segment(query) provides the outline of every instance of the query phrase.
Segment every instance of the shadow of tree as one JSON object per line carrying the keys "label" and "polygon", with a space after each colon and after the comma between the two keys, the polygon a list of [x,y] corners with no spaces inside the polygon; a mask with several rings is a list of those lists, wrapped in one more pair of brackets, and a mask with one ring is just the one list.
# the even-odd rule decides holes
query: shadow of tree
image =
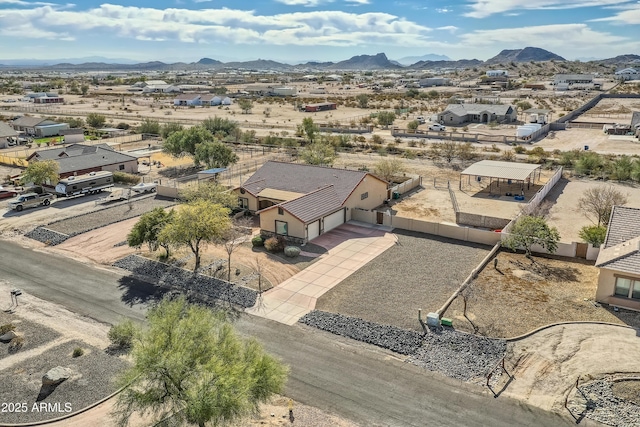
{"label": "shadow of tree", "polygon": [[136,304],[153,303],[158,302],[164,298],[169,291],[166,289],[130,276],[124,276],[118,280],[119,284],[118,287],[123,293],[120,299],[129,306],[132,306]]}

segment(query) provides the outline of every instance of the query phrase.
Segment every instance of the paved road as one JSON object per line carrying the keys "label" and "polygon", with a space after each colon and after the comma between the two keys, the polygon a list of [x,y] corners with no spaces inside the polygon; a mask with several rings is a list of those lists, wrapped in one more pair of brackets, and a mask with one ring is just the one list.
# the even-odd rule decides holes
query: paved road
{"label": "paved road", "polygon": [[[291,366],[291,373],[285,394],[301,402],[327,410],[367,426],[550,426],[575,425],[566,419],[503,397],[495,399],[482,393],[481,389],[418,368],[400,361],[391,353],[302,326],[289,326],[243,314],[236,324],[241,333],[255,335],[270,352],[278,356]],[[146,302],[154,291],[151,286],[122,276],[117,272],[90,266],[64,257],[26,248],[0,240],[0,277],[35,296],[62,304],[72,310],[104,322],[111,323],[127,317],[142,321]],[[584,421],[583,425],[595,425]]]}

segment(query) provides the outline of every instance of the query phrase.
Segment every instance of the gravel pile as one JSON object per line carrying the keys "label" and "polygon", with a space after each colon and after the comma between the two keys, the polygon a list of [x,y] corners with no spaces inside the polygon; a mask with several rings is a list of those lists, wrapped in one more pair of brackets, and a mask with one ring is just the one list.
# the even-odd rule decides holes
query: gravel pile
{"label": "gravel pile", "polygon": [[489,338],[466,333],[447,328],[430,329],[424,338],[424,345],[414,354],[407,361],[430,370],[439,372],[453,378],[468,381],[474,378],[486,376],[488,371],[492,369],[505,354],[507,346],[505,340]]}
{"label": "gravel pile", "polygon": [[575,416],[579,416],[584,413],[584,416],[607,425],[621,427],[635,427],[639,425],[640,415],[640,406],[617,397],[613,394],[612,387],[614,382],[606,378],[593,381],[583,385],[580,385],[574,393],[573,398],[569,400],[569,408]]}
{"label": "gravel pile", "polygon": [[57,245],[62,243],[72,236],[57,232],[41,226],[40,226],[25,234],[25,236],[34,240],[50,245]]}
{"label": "gravel pile", "polygon": [[451,377],[466,381],[486,374],[506,353],[506,341],[477,336],[449,329],[430,330],[425,334],[392,326],[378,324],[357,318],[315,310],[300,319],[301,323],[339,335],[385,348],[401,354],[410,355],[409,362],[433,371],[439,372]]}
{"label": "gravel pile", "polygon": [[224,300],[242,307],[252,307],[257,301],[257,292],[253,290],[239,286],[211,277],[193,273],[193,272],[148,259],[135,255],[130,255],[117,261],[114,266],[121,268],[148,279],[152,282],[164,287],[194,293],[207,299]]}
{"label": "gravel pile", "polygon": [[[127,363],[122,359],[106,354],[103,350],[88,345],[80,341],[71,341],[48,350],[44,355],[36,356],[20,362],[14,369],[8,369],[2,372],[3,379],[0,383],[0,402],[26,403],[26,412],[9,411],[1,414],[2,423],[21,423],[47,420],[64,415],[65,404],[69,403],[71,412],[75,412],[103,398],[116,391],[117,387],[112,380],[127,367]],[[41,390],[43,375],[49,370],[57,366],[66,367],[78,374],[58,385],[53,392],[42,401],[51,405],[58,404],[62,411],[35,411],[33,406]],[[72,358],[72,352],[77,347],[81,347],[84,351],[84,355],[76,358]]]}
{"label": "gravel pile", "polygon": [[401,329],[393,326],[383,325],[370,322],[357,318],[338,314],[314,310],[302,317],[299,321],[304,324],[339,335],[385,348],[401,354],[409,355],[414,353],[419,349],[422,344],[423,339],[422,334],[415,331]]}

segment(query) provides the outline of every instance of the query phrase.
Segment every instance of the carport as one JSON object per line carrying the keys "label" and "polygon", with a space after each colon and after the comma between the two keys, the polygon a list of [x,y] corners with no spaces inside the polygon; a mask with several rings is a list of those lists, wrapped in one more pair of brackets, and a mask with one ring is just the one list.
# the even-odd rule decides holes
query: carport
{"label": "carport", "polygon": [[474,181],[482,182],[483,178],[489,178],[489,194],[496,190],[500,194],[500,184],[502,183],[510,186],[514,183],[520,183],[521,195],[525,189],[529,189],[530,185],[540,180],[541,169],[541,165],[534,164],[484,160],[473,164],[461,172],[459,184],[459,189],[462,190],[463,181],[463,177],[467,175],[467,184],[471,184],[472,176]]}

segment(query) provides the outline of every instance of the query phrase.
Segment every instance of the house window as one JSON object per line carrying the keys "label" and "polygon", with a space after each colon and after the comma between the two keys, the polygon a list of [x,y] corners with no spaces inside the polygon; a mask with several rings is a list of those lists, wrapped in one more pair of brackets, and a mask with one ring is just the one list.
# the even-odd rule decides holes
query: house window
{"label": "house window", "polygon": [[281,235],[287,236],[288,234],[288,223],[283,221],[279,221],[277,220],[275,221],[276,229],[276,234]]}
{"label": "house window", "polygon": [[239,207],[244,209],[248,209],[248,200],[249,199],[240,197],[238,200],[238,205]]}
{"label": "house window", "polygon": [[364,200],[368,198],[368,192],[364,192],[366,193],[362,193],[361,196],[361,200]]}
{"label": "house window", "polygon": [[284,211],[283,208],[279,207],[278,208],[278,214],[280,215],[284,215]]}
{"label": "house window", "polygon": [[125,165],[124,164],[120,164],[122,165],[119,165],[119,170],[123,170],[125,169]]}
{"label": "house window", "polygon": [[627,298],[640,299],[640,280],[634,280],[629,278],[623,277],[616,277],[615,288],[614,295],[620,297]]}

